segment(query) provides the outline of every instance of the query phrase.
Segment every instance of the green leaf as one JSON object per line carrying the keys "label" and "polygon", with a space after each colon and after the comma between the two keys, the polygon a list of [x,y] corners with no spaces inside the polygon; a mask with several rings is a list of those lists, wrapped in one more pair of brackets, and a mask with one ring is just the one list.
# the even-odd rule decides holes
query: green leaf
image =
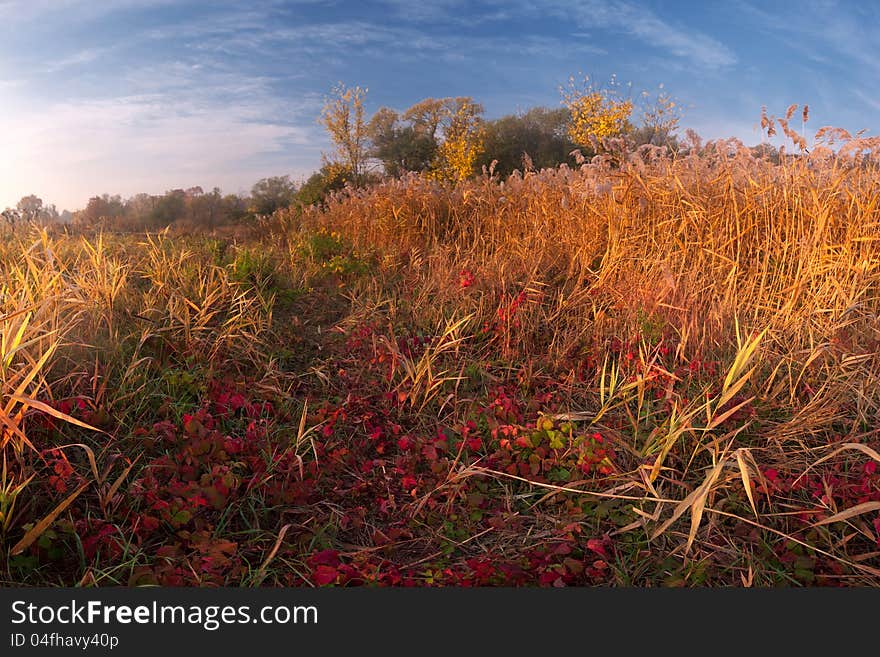
{"label": "green leaf", "polygon": [[192,518],[192,514],[186,510],[181,510],[176,513],[172,517],[170,521],[172,525],[177,527],[182,526],[189,522]]}
{"label": "green leaf", "polygon": [[569,480],[571,475],[570,471],[564,468],[555,468],[548,474],[548,478],[552,481],[561,482],[565,482]]}

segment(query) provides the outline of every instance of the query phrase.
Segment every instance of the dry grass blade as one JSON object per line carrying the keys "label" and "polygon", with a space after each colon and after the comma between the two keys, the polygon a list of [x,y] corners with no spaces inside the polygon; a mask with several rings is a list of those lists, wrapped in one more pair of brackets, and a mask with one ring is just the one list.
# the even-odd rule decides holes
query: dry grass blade
{"label": "dry grass blade", "polygon": [[101,501],[102,507],[106,508],[110,503],[120,487],[134,466],[139,460],[141,455],[138,455],[123,471],[110,487],[106,494],[102,495]]}
{"label": "dry grass blade", "polygon": [[20,421],[22,414],[20,410],[16,414],[15,418],[11,418],[3,409],[0,409],[0,422],[7,430],[2,432],[2,440],[0,440],[0,448],[5,448],[13,435],[21,441],[21,444],[26,446],[35,451],[37,451],[35,447],[19,427]]}
{"label": "dry grass blade", "polygon": [[305,400],[298,427],[296,439],[294,445],[294,451],[300,459],[300,468],[302,472],[303,466],[299,451],[302,443],[308,436],[316,464],[318,463],[318,456],[317,447],[315,443],[313,435],[315,430],[322,426],[323,422],[306,429],[306,424],[308,408],[308,401]]}
{"label": "dry grass blade", "polygon": [[41,356],[39,360],[34,364],[22,379],[13,393],[9,395],[10,399],[6,406],[6,412],[9,413],[14,405],[15,397],[23,394],[27,388],[41,372],[46,364],[57,348],[57,343],[53,343]]}
{"label": "dry grass blade", "polygon": [[767,328],[743,342],[740,333],[738,318],[735,323],[738,351],[725,378],[716,408],[720,408],[733,398],[751,377],[756,370],[757,366],[745,373],[745,369],[767,332]]}
{"label": "dry grass blade", "polygon": [[707,478],[706,482],[701,487],[701,491],[691,505],[691,524],[684,552],[687,555],[694,541],[701,522],[707,499],[711,489],[725,464],[725,460],[721,460],[715,467]]}
{"label": "dry grass blade", "polygon": [[756,518],[759,518],[758,513],[753,495],[752,489],[751,478],[749,472],[749,467],[746,463],[743,454],[748,455],[749,459],[753,461],[750,453],[747,448],[738,448],[735,452],[737,463],[744,488],[749,501]]}
{"label": "dry grass blade", "polygon": [[281,546],[285,536],[288,531],[293,525],[291,524],[286,524],[281,529],[273,547],[260,567],[257,572],[255,580],[255,585],[258,585],[262,582],[266,575],[266,571],[270,563],[272,562]]}
{"label": "dry grass blade", "polygon": [[5,322],[15,318],[22,315],[30,313],[39,307],[36,305],[30,305],[30,306],[13,311],[6,314],[0,317],[0,322]]}
{"label": "dry grass blade", "polygon": [[774,534],[816,553],[843,564],[876,577],[880,577],[880,569],[865,565],[848,559],[842,558],[818,547],[810,544],[790,534],[765,524],[745,518],[736,514],[715,509],[706,509],[707,512],[727,518],[733,519],[768,532]]}
{"label": "dry grass blade", "polygon": [[411,406],[419,405],[418,409],[420,413],[438,393],[446,382],[462,380],[461,376],[447,376],[449,369],[437,371],[437,364],[444,354],[458,348],[468,337],[459,335],[461,329],[473,318],[472,314],[457,320],[447,320],[441,333],[424,351],[418,358],[411,358],[400,349],[393,338],[389,339],[382,335],[379,340],[403,368],[403,375],[397,389],[406,396]]}
{"label": "dry grass blade", "polygon": [[660,474],[667,457],[675,445],[690,427],[690,421],[698,410],[679,414],[675,406],[670,413],[668,425],[663,425],[664,431],[659,432],[663,436],[651,441],[645,450],[645,454],[651,454],[658,444],[661,450],[655,459],[648,476],[648,483],[652,485]]}
{"label": "dry grass blade", "polygon": [[[537,487],[559,492],[566,492],[606,499],[638,501],[660,503],[674,503],[679,500],[663,498],[647,495],[641,496],[625,495],[603,491],[586,490],[577,488],[573,485],[564,486],[541,482],[505,472],[477,466],[470,466],[460,471],[460,479],[469,475],[481,474],[518,481]],[[585,483],[576,481],[571,484]]]}
{"label": "dry grass blade", "polygon": [[2,473],[0,471],[0,532],[5,536],[9,529],[17,501],[22,492],[24,491],[36,475],[33,474],[16,484],[14,475],[10,475],[8,471],[6,454],[4,450],[3,457]]}
{"label": "dry grass blade", "polygon": [[855,506],[835,514],[812,525],[814,527],[816,527],[842,521],[862,514],[880,510],[880,502],[876,501],[872,501],[859,504]]}
{"label": "dry grass blade", "polygon": [[87,445],[80,443],[73,443],[69,444],[63,445],[55,448],[61,450],[71,447],[80,447],[85,451],[89,462],[92,473],[98,485],[102,485],[104,482],[104,477],[101,476],[99,472],[95,455],[93,450]]}
{"label": "dry grass blade", "polygon": [[307,418],[308,406],[308,400],[304,400],[303,408],[297,432],[296,447],[298,451],[300,445],[306,434],[305,427]]}
{"label": "dry grass blade", "polygon": [[41,411],[55,418],[82,428],[100,433],[107,433],[100,429],[79,420],[58,410],[43,402],[21,395],[11,395],[10,399],[15,401],[26,407],[31,407]]}
{"label": "dry grass blade", "polygon": [[90,482],[83,482],[79,487],[57,506],[46,516],[32,527],[18,543],[16,543],[10,551],[10,556],[15,556],[21,553],[40,537],[43,533],[57,518],[88,486]]}
{"label": "dry grass blade", "polygon": [[691,525],[685,550],[686,554],[690,549],[701,521],[706,500],[711,489],[726,463],[727,459],[723,458],[711,470],[699,487],[678,503],[671,517],[667,520],[651,534],[652,541],[660,536],[689,509],[691,510]]}
{"label": "dry grass blade", "polygon": [[829,454],[819,459],[805,469],[803,473],[795,480],[795,484],[810,471],[820,464],[829,460],[841,453],[848,450],[854,450],[862,452],[880,464],[880,453],[871,448],[866,445],[858,443],[844,443]]}
{"label": "dry grass blade", "polygon": [[738,411],[747,406],[755,399],[755,397],[751,397],[732,407],[719,415],[713,416],[711,420],[705,428],[705,431],[710,431],[718,427],[726,421]]}

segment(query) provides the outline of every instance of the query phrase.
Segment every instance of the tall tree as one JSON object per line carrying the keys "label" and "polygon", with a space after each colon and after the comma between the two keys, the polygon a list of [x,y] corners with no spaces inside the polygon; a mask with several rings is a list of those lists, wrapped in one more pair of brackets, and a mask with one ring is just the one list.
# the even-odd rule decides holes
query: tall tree
{"label": "tall tree", "polygon": [[105,194],[90,198],[86,208],[76,213],[77,220],[87,225],[96,225],[101,223],[105,223],[124,215],[124,207],[120,196],[116,195],[112,196]]}
{"label": "tall tree", "polygon": [[312,174],[301,186],[297,194],[296,201],[303,206],[321,205],[330,193],[344,188],[351,178],[351,171],[346,167],[338,163],[328,162],[322,166],[320,170]]}
{"label": "tall tree", "polygon": [[288,207],[294,200],[297,189],[295,183],[291,181],[289,175],[264,178],[253,185],[251,192],[251,209],[255,214],[268,215],[279,209]]}
{"label": "tall tree", "polygon": [[631,135],[637,147],[643,144],[651,144],[657,146],[665,146],[677,151],[679,146],[676,133],[679,127],[682,114],[681,105],[660,84],[655,96],[646,91],[642,93],[642,101],[640,105],[641,115],[641,126],[632,130]]}
{"label": "tall tree", "polygon": [[32,194],[21,198],[16,207],[22,220],[25,221],[37,221],[41,217],[43,210],[43,200]]}
{"label": "tall tree", "polygon": [[437,99],[433,98],[426,98],[412,106],[403,114],[403,119],[411,124],[414,130],[420,134],[426,135],[433,140],[437,140],[437,132],[444,120],[449,116],[452,99],[446,98]]}
{"label": "tall tree", "polygon": [[484,146],[484,132],[482,118],[483,106],[469,97],[445,98],[446,112],[443,129],[443,140],[438,148],[433,167],[433,173],[437,178],[454,181],[462,180],[472,175],[475,169],[477,158],[482,154]]}
{"label": "tall tree", "polygon": [[176,222],[185,217],[186,209],[186,192],[182,189],[176,189],[168,191],[158,199],[151,213],[150,220],[152,227],[157,228],[163,228]]}
{"label": "tall tree", "polygon": [[403,125],[396,111],[383,107],[374,114],[368,125],[368,133],[372,146],[370,155],[382,161],[387,174],[397,177],[408,171],[423,171],[428,169],[437,149],[436,141],[427,131],[421,130],[412,125]]}
{"label": "tall tree", "polygon": [[513,170],[527,168],[529,164],[537,169],[553,167],[569,160],[569,153],[578,146],[572,142],[567,133],[570,116],[566,108],[552,108],[536,107],[523,114],[506,116],[485,123],[484,151],[476,164],[489,167],[492,162],[496,162],[495,171],[501,175],[509,175]]}
{"label": "tall tree", "polygon": [[356,184],[363,180],[364,169],[367,157],[368,132],[365,118],[364,99],[368,90],[360,87],[349,88],[340,83],[333,88],[322,109],[320,121],[327,130],[336,148],[339,160],[351,170]]}

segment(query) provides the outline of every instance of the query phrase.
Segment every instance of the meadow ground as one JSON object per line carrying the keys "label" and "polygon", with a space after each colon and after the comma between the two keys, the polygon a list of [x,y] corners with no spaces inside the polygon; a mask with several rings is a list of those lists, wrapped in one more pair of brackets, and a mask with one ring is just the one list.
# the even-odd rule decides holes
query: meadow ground
{"label": "meadow ground", "polygon": [[799,157],[777,165],[720,147],[712,153],[617,167],[602,163],[445,185],[415,176],[336,196],[320,209],[280,212],[240,236],[98,234],[57,228],[5,230],[0,261],[0,376],[3,465],[0,495],[2,586],[175,584],[196,586],[425,585],[848,586],[880,584],[880,286],[880,177],[874,166],[843,160]]}

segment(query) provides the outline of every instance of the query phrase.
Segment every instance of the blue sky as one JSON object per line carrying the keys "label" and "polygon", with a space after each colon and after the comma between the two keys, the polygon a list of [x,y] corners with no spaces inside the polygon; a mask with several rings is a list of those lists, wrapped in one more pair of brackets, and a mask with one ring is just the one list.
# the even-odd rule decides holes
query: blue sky
{"label": "blue sky", "polygon": [[360,2],[131,0],[0,0],[0,209],[33,192],[60,209],[82,208],[90,196],[103,193],[130,195],[198,185],[235,193],[245,191],[260,177],[287,174],[299,180],[317,168],[330,146],[317,120],[324,94],[338,81],[368,87],[367,111],[389,106],[400,110],[425,97],[469,95],[484,104],[489,119],[538,105],[559,107],[559,87],[581,72],[602,83],[612,75],[632,85],[633,94],[663,86],[687,108],[683,123],[707,138],[735,136],[750,144],[760,142],[757,126],[762,104],[779,116],[791,102],[811,105],[810,133],[825,124],[880,134],[880,3],[807,1],[651,2],[604,0],[488,0],[483,2],[378,0]]}

